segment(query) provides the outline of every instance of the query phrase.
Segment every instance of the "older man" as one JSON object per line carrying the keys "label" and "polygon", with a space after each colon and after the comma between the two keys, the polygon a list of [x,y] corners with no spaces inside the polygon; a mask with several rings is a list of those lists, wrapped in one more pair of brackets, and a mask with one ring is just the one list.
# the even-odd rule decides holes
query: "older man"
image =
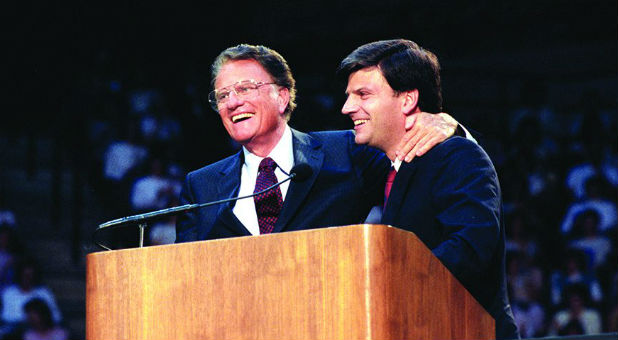
{"label": "older man", "polygon": [[[236,154],[188,174],[181,195],[181,203],[200,203],[255,193],[285,177],[295,164],[306,163],[312,168],[311,175],[304,181],[283,184],[278,188],[250,199],[241,199],[234,203],[204,208],[180,216],[177,225],[177,242],[211,239],[360,223],[365,219],[371,207],[382,202],[382,190],[389,167],[389,161],[382,152],[369,147],[355,145],[352,131],[335,131],[304,133],[291,129],[287,123],[295,105],[295,82],[286,61],[275,51],[263,46],[240,45],[226,49],[220,54],[212,65],[213,90],[208,99],[219,113],[223,124],[231,137],[242,145],[242,150]],[[410,141],[413,156],[451,135],[457,125],[451,117],[425,114],[420,125],[418,117],[409,117],[417,122],[402,142]]]}
{"label": "older man", "polygon": [[385,190],[386,201],[382,223],[413,231],[486,309],[496,319],[496,335],[498,339],[519,337],[506,294],[504,229],[501,216],[501,201],[499,184],[495,170],[487,154],[476,144],[464,138],[452,137],[411,162],[402,164],[395,158],[399,140],[406,134],[405,121],[408,116],[418,114],[422,111],[439,112],[442,104],[439,65],[435,55],[408,40],[388,40],[362,45],[342,61],[338,73],[347,80],[347,99],[341,111],[354,122],[357,143],[372,146],[384,151],[393,164]]}

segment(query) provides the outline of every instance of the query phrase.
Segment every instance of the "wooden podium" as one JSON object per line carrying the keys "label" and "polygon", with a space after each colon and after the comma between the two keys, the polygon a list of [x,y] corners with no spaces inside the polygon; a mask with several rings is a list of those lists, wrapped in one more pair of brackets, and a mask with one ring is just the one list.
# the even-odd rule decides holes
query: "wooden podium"
{"label": "wooden podium", "polygon": [[87,255],[87,271],[86,334],[88,339],[412,339],[494,339],[494,320],[461,285],[413,233],[382,225],[359,225],[161,246],[94,253]]}

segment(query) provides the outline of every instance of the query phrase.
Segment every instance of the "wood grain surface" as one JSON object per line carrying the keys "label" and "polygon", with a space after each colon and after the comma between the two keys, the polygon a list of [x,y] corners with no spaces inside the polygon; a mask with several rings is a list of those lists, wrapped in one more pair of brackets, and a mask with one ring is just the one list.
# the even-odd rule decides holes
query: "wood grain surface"
{"label": "wood grain surface", "polygon": [[494,321],[416,237],[413,233],[383,225],[358,225],[152,247],[95,253],[87,255],[87,272],[86,333],[88,339],[427,339],[489,339],[494,337]]}

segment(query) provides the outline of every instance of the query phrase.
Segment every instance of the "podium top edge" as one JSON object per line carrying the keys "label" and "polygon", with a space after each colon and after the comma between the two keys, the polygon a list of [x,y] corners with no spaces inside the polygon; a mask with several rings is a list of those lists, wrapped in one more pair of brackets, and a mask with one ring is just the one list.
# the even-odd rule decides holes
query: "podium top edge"
{"label": "podium top edge", "polygon": [[403,232],[412,233],[390,225],[378,224],[353,224],[355,225],[350,225],[315,228],[300,230],[259,235],[251,235],[217,239],[209,240],[202,240],[179,243],[142,247],[144,248],[135,247],[111,250],[112,251],[106,250],[95,251],[86,255],[86,259],[97,256],[102,256],[105,254],[124,252],[132,252],[136,251],[160,249],[179,247],[189,244],[200,244],[207,243],[212,244],[222,242],[228,242],[232,240],[247,239],[269,238],[276,237],[285,237],[291,234],[296,234],[328,232],[336,231],[347,232],[353,229],[362,229],[365,233],[370,231],[374,232],[378,231],[399,230]]}

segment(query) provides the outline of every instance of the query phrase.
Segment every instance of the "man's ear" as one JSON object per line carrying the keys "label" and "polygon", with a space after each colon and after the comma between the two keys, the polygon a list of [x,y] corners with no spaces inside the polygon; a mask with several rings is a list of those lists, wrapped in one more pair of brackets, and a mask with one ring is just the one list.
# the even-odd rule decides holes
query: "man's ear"
{"label": "man's ear", "polygon": [[408,115],[416,112],[416,110],[418,107],[419,92],[417,89],[413,89],[415,90],[406,91],[400,94],[403,96],[402,108],[402,112],[406,115]]}
{"label": "man's ear", "polygon": [[288,89],[284,87],[280,87],[278,91],[277,102],[280,115],[281,114],[283,114],[287,108],[290,98],[289,90]]}

